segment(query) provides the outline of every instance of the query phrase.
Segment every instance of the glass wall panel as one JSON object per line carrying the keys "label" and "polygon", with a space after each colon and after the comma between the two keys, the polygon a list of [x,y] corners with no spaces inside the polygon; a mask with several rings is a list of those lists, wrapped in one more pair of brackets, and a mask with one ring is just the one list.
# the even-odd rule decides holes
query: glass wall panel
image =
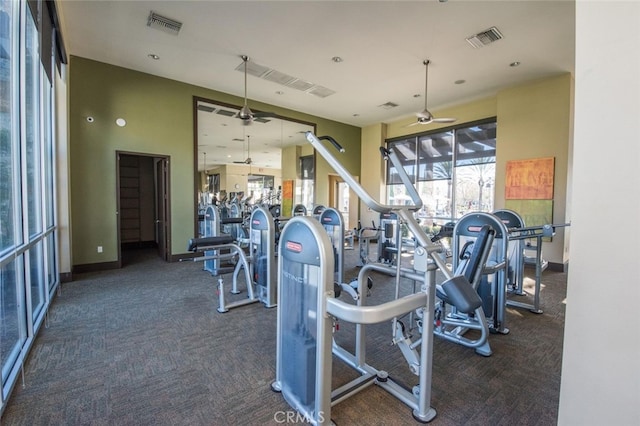
{"label": "glass wall panel", "polygon": [[495,169],[495,163],[480,163],[456,168],[456,219],[469,212],[478,211],[490,212],[493,211],[493,200]]}
{"label": "glass wall panel", "polygon": [[[407,139],[389,142],[386,148],[394,150],[402,164],[411,181],[415,182],[417,153],[416,150],[416,137]],[[396,170],[392,163],[388,161],[387,174],[387,184],[390,185],[402,183]]]}
{"label": "glass wall panel", "polygon": [[421,181],[439,179],[451,179],[453,171],[453,132],[446,132],[420,137],[419,140],[419,171],[418,180]]}
{"label": "glass wall panel", "polygon": [[496,122],[493,122],[469,127],[456,130],[456,166],[460,166],[474,164],[490,162],[495,162],[496,148]]}
{"label": "glass wall panel", "polygon": [[[496,122],[494,118],[486,121],[467,124],[451,130],[433,132],[387,142],[387,147],[395,149],[405,165],[405,170],[416,186],[423,202],[423,208],[416,213],[424,228],[430,228],[435,220],[442,221],[454,220],[471,211],[493,211],[496,144]],[[392,204],[406,204],[411,202],[392,164],[387,161],[387,203]],[[417,169],[417,176],[413,173]]]}
{"label": "glass wall panel", "polygon": [[305,206],[308,212],[313,211],[315,169],[315,160],[313,155],[309,155],[300,157],[300,179],[296,183],[296,192],[294,204],[301,204]]}
{"label": "glass wall panel", "polygon": [[417,187],[424,204],[422,209],[418,213],[418,218],[449,219],[453,216],[451,207],[452,197],[452,180],[436,180],[419,182]]}
{"label": "glass wall panel", "polygon": [[47,282],[49,290],[52,290],[55,285],[57,284],[58,280],[57,256],[56,249],[56,234],[57,233],[53,232],[48,235],[46,239],[47,255]]}
{"label": "glass wall panel", "polygon": [[24,294],[21,290],[23,288],[21,268],[20,268],[23,258],[21,256],[16,259],[5,264],[0,270],[0,332],[2,337],[0,340],[0,360],[2,363],[2,383],[4,384],[13,366],[26,339],[26,332]]}
{"label": "glass wall panel", "polygon": [[15,96],[17,84],[15,71],[17,62],[15,44],[17,36],[14,16],[16,3],[11,0],[0,0],[0,7],[0,145],[0,253],[15,245],[15,200],[16,194],[15,190],[16,180],[16,148],[15,143],[18,139],[13,131],[13,117],[16,113],[15,109],[16,103]]}
{"label": "glass wall panel", "polygon": [[0,361],[2,369],[2,389],[4,396],[17,380],[18,362],[26,357],[30,339],[34,338],[42,322],[49,299],[47,289],[53,290],[58,282],[55,218],[55,144],[53,131],[53,87],[43,68],[40,52],[41,31],[51,31],[38,27],[29,8],[44,8],[44,1],[31,2],[12,0],[0,0]]}
{"label": "glass wall panel", "polygon": [[54,198],[54,156],[52,128],[53,107],[52,102],[52,89],[51,84],[43,72],[43,93],[42,97],[43,109],[43,133],[44,155],[43,161],[44,179],[44,199],[46,215],[45,226],[45,230],[54,225],[54,213],[55,209]]}
{"label": "glass wall panel", "polygon": [[314,190],[314,180],[306,179],[302,179],[297,182],[296,191],[295,204],[301,204],[306,207],[308,212],[310,212],[313,210]]}
{"label": "glass wall panel", "polygon": [[25,111],[26,133],[26,184],[28,231],[30,237],[42,232],[42,220],[41,205],[42,195],[40,180],[41,163],[40,158],[40,79],[41,66],[39,56],[38,30],[30,13],[27,13],[25,19],[26,23],[25,80]]}
{"label": "glass wall panel", "polygon": [[32,317],[34,321],[38,316],[45,302],[45,289],[44,268],[43,245],[42,241],[29,249],[29,261],[31,300]]}

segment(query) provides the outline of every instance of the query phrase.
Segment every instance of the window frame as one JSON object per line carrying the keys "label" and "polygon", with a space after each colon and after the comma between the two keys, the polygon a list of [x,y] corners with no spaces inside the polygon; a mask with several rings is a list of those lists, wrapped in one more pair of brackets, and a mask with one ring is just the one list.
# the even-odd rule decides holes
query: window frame
{"label": "window frame", "polygon": [[[401,145],[406,147],[400,157],[413,158],[413,163],[407,162],[413,170],[407,170],[408,175],[420,194],[442,190],[442,184],[438,190],[436,182],[446,181],[448,185],[446,203],[442,209],[436,208],[431,211],[426,205],[416,214],[426,221],[453,221],[462,216],[463,212],[458,207],[458,187],[463,183],[459,181],[461,173],[465,167],[478,164],[493,165],[493,176],[491,176],[491,183],[495,182],[495,177],[497,117],[493,116],[483,119],[440,128],[411,135],[387,139],[384,144],[388,149]],[[490,136],[487,140],[489,148],[477,151],[488,154],[459,159],[461,150],[468,141],[460,142],[461,132],[476,127]],[[406,195],[400,179],[395,179],[394,166],[388,161],[385,167],[385,178],[386,200],[387,204],[405,204]],[[450,144],[442,146],[441,155],[437,156],[426,152],[424,141],[437,135],[443,138],[450,138]],[[445,172],[440,176],[435,176],[435,165],[449,163],[450,171],[448,177]],[[490,188],[479,185],[479,199],[482,200],[482,190]],[[413,155],[407,155],[406,145]],[[477,158],[480,162],[468,162]],[[490,197],[491,209],[494,197]],[[478,204],[486,205],[479,200]],[[440,157],[443,161],[437,161]],[[486,128],[481,128],[490,125]]]}

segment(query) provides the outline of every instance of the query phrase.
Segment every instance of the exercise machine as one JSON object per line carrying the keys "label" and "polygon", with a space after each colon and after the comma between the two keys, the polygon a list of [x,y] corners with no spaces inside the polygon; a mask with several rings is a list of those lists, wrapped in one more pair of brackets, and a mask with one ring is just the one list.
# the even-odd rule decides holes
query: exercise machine
{"label": "exercise machine", "polygon": [[[467,347],[474,348],[477,354],[488,357],[493,353],[488,340],[490,331],[482,304],[472,307],[466,307],[462,310],[451,302],[451,298],[439,284],[436,289],[436,295],[440,301],[436,304],[434,332],[438,336],[447,340]],[[458,266],[453,275],[463,275],[476,292],[491,249],[495,233],[494,229],[485,224],[478,230],[475,239],[467,241],[458,256]],[[470,338],[465,335],[471,330],[477,330],[480,334],[475,338]]]}
{"label": "exercise machine", "polygon": [[370,257],[370,246],[373,241],[380,242],[381,229],[375,225],[375,224],[372,220],[372,227],[361,227],[358,232],[358,241],[359,257],[358,261],[357,266],[362,266],[373,261]]}
{"label": "exercise machine", "polygon": [[275,257],[276,244],[275,241],[275,229],[276,225],[274,220],[268,209],[261,207],[257,207],[251,213],[249,230],[250,236],[249,251],[252,270],[251,273],[252,279],[256,286],[257,298],[268,308],[275,307],[277,303],[277,285]]}
{"label": "exercise machine", "polygon": [[380,212],[380,228],[382,231],[378,240],[378,261],[390,265],[394,265],[399,258],[402,252],[402,246],[400,234],[400,229],[396,213],[392,212]]}
{"label": "exercise machine", "polygon": [[[285,226],[279,243],[278,268],[278,298],[276,376],[271,389],[282,393],[285,400],[312,424],[328,424],[331,420],[331,407],[373,384],[379,386],[411,408],[414,419],[424,423],[431,421],[437,414],[431,403],[434,310],[436,289],[435,272],[439,267],[446,279],[441,288],[451,303],[461,311],[472,312],[481,305],[481,300],[463,274],[454,277],[440,256],[441,245],[432,243],[413,216],[411,209],[421,207],[422,201],[402,166],[401,161],[393,150],[381,149],[382,154],[394,164],[413,201],[414,206],[396,206],[384,205],[374,200],[343,166],[322,144],[321,140],[328,140],[340,151],[345,152],[336,141],[329,137],[318,137],[307,131],[306,138],[369,208],[380,213],[393,211],[415,237],[416,243],[412,268],[402,268],[398,261],[395,269],[381,263],[369,263],[362,268],[358,277],[358,292],[361,296],[354,305],[335,298],[335,289],[333,285],[334,259],[329,238],[319,222],[307,217],[294,217]],[[393,343],[399,347],[408,364],[410,371],[418,377],[418,384],[410,388],[390,378],[387,372],[367,363],[366,352],[365,325],[392,321],[394,332]],[[366,306],[365,275],[369,269],[402,279],[407,278],[421,285],[417,292],[374,306]],[[415,345],[407,335],[397,339],[397,318],[416,311],[421,309],[423,318],[419,341]],[[354,354],[339,345],[332,339],[333,321],[346,321],[356,325],[356,339]],[[332,391],[332,353],[359,373],[359,377]]]}
{"label": "exercise machine", "polygon": [[[218,298],[218,312],[225,313],[231,309],[260,301],[268,308],[276,306],[276,296],[275,241],[274,220],[267,209],[259,207],[252,212],[250,222],[250,234],[249,255],[245,255],[245,250],[236,243],[231,235],[223,234],[199,238],[189,239],[187,250],[194,252],[204,252],[203,256],[193,258],[193,261],[211,262],[214,266],[210,273],[218,278],[217,292]],[[240,272],[243,274],[248,297],[231,302],[227,302],[223,275],[233,271],[230,294],[241,294],[238,284]],[[221,261],[229,261],[234,267],[219,267]]]}
{"label": "exercise machine", "polygon": [[[241,218],[222,217],[217,206],[210,205],[206,207],[203,220],[203,233],[202,238],[217,237],[225,236],[225,238],[220,240],[207,240],[211,242],[227,240],[230,238],[230,242],[234,242],[235,238],[228,232],[223,232],[223,226],[234,224],[242,224]],[[217,276],[231,272],[235,268],[227,262],[235,256],[225,257],[219,256],[221,248],[204,248],[209,246],[213,247],[216,244],[196,245],[192,249],[203,250],[206,258],[203,262],[203,268],[214,276]],[[225,264],[220,262],[226,260]],[[229,251],[227,247],[226,251]]]}
{"label": "exercise machine", "polygon": [[297,204],[293,207],[292,212],[292,216],[306,216],[307,214],[307,208],[302,204]]}
{"label": "exercise machine", "polygon": [[[542,248],[543,238],[549,238],[555,235],[556,228],[569,226],[569,224],[550,224],[527,227],[522,217],[515,210],[501,209],[492,213],[500,218],[507,228],[510,246],[510,268],[507,286],[508,294],[523,296],[528,295],[524,289],[524,268],[527,263],[535,267],[535,281],[533,297],[533,303],[528,303],[507,298],[506,305],[526,309],[537,314],[544,313],[540,307],[540,296],[542,272],[547,268],[548,262],[542,258]],[[532,249],[536,254],[532,257],[525,254]],[[530,240],[536,240],[533,245]]]}
{"label": "exercise machine", "polygon": [[452,236],[453,268],[457,270],[462,260],[459,255],[463,252],[462,248],[468,240],[477,238],[483,226],[487,225],[495,231],[492,248],[487,259],[483,266],[481,279],[473,284],[483,302],[483,310],[489,324],[489,328],[492,333],[508,334],[509,330],[506,326],[506,287],[508,279],[509,262],[508,255],[508,231],[503,222],[496,216],[490,213],[480,212],[472,212],[465,215],[456,222]]}
{"label": "exercise machine", "polygon": [[344,221],[341,213],[336,208],[326,208],[321,212],[319,220],[329,237],[332,247],[334,258],[334,281],[341,289],[349,294],[354,300],[358,300],[358,295],[354,286],[347,284],[344,279],[344,236],[345,232],[344,227]]}
{"label": "exercise machine", "polygon": [[319,221],[321,213],[325,210],[326,207],[323,205],[317,205],[313,208],[312,212],[312,216]]}
{"label": "exercise machine", "polygon": [[219,262],[223,260],[233,261],[235,265],[232,269],[233,273],[232,278],[232,286],[231,293],[236,294],[240,293],[238,285],[238,278],[240,273],[243,272],[247,293],[247,298],[236,301],[232,303],[226,303],[223,274],[222,269],[215,269],[212,275],[218,278],[217,292],[219,300],[218,312],[224,313],[229,311],[229,309],[259,301],[255,295],[251,278],[249,263],[243,249],[233,242],[233,238],[229,235],[224,235],[196,238],[190,239],[188,242],[187,250],[193,252],[204,252],[203,256],[193,258],[192,261],[200,261],[207,262],[212,261]]}

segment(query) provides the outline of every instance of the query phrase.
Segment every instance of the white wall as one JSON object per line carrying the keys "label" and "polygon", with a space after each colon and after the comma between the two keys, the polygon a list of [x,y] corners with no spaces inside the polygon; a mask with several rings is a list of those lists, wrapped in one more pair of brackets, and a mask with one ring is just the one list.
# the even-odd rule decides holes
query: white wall
{"label": "white wall", "polygon": [[71,245],[71,230],[70,225],[71,217],[71,209],[69,195],[69,149],[68,118],[67,66],[61,63],[62,74],[54,73],[55,112],[56,152],[56,172],[55,176],[57,192],[56,210],[57,228],[59,273],[66,279],[70,279],[72,254]]}
{"label": "white wall", "polygon": [[590,1],[577,0],[576,7],[575,139],[573,168],[571,265],[569,270],[562,375],[558,425],[640,425],[640,282],[638,277],[640,233],[640,146],[638,126],[640,117],[640,2]]}

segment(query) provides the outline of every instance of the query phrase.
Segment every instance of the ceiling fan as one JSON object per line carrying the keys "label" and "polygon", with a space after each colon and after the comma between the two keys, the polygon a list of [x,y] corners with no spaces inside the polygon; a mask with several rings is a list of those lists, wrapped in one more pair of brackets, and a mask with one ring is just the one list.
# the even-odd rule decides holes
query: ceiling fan
{"label": "ceiling fan", "polygon": [[426,71],[425,75],[425,105],[424,110],[416,114],[417,118],[417,121],[408,125],[411,126],[420,124],[441,123],[452,123],[457,120],[454,118],[435,118],[432,114],[427,108],[428,82],[428,67],[431,61],[427,59],[422,62],[425,66]]}
{"label": "ceiling fan", "polygon": [[239,164],[245,164],[250,165],[252,164],[252,160],[250,156],[250,137],[251,136],[247,135],[247,157],[245,160],[241,161],[234,161],[234,163]]}
{"label": "ceiling fan", "polygon": [[241,55],[244,65],[244,102],[243,106],[240,111],[234,116],[241,119],[244,125],[249,125],[257,118],[277,118],[277,115],[275,113],[267,112],[252,112],[248,106],[247,89],[247,64],[249,60],[248,56],[244,55]]}

